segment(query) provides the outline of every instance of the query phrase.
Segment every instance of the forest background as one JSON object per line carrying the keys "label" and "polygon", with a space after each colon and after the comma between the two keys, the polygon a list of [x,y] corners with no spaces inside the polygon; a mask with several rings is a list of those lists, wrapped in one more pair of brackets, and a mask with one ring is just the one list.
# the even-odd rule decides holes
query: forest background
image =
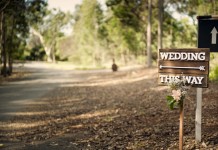
{"label": "forest background", "polygon": [[[156,65],[158,48],[197,48],[197,16],[204,15],[216,15],[218,11],[218,2],[215,0],[181,0],[183,1],[172,0],[105,0],[104,8],[97,0],[83,0],[81,4],[76,6],[74,12],[64,12],[59,9],[48,9],[48,1],[44,0],[1,0],[0,5],[0,39],[1,43],[0,47],[1,57],[0,61],[1,65],[1,75],[6,76],[12,74],[13,70],[13,62],[20,61],[45,61],[64,64],[70,63],[81,69],[94,68],[107,68],[111,67],[113,58],[118,66],[138,64],[143,64],[149,67]],[[211,53],[211,64],[210,79],[218,80],[217,53]]]}

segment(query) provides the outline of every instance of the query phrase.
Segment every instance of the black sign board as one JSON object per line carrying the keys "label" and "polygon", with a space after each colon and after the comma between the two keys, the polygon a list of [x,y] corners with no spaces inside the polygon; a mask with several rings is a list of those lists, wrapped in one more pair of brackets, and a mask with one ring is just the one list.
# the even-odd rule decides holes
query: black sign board
{"label": "black sign board", "polygon": [[210,52],[218,52],[218,16],[198,16],[198,48],[210,48]]}

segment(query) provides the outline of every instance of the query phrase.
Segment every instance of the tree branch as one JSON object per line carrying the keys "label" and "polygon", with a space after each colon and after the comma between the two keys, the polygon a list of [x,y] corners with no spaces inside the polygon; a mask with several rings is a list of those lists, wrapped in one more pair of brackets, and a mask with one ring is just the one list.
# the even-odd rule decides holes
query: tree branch
{"label": "tree branch", "polygon": [[11,0],[8,0],[6,4],[5,3],[5,7],[4,5],[3,7],[0,11],[0,13],[9,5],[10,1]]}

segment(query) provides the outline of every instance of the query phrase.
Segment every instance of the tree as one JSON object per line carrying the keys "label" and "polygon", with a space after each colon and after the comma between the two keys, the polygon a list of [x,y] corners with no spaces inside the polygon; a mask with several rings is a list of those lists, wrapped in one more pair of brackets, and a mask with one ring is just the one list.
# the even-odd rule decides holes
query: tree
{"label": "tree", "polygon": [[[13,40],[15,21],[15,16],[14,18],[15,12],[21,12],[21,16],[22,16],[22,12],[19,8],[23,6],[23,1],[19,1],[19,2],[12,0],[10,1],[2,2],[4,7],[1,10],[1,19],[2,17],[1,23],[2,27],[1,31],[2,39],[1,37],[2,45],[2,54],[1,58],[3,61],[3,67],[0,72],[6,77],[8,73],[10,75],[12,72],[12,50],[11,45],[13,44]],[[18,7],[14,7],[15,4],[19,6]],[[9,66],[7,70],[7,61]]]}
{"label": "tree", "polygon": [[[136,58],[141,55],[147,54],[147,65],[151,66],[153,60],[157,60],[157,50],[163,47],[169,48],[182,47],[191,47],[195,46],[197,33],[196,31],[196,27],[186,19],[173,18],[173,11],[177,11],[184,14],[191,16],[196,19],[196,10],[200,10],[203,5],[209,0],[203,0],[193,1],[187,0],[183,1],[169,0],[158,0],[154,1],[146,0],[106,0],[107,7],[107,11],[103,13],[96,13],[97,3],[96,1],[91,1],[84,0],[81,6],[77,6],[77,11],[75,15],[75,20],[73,40],[72,53],[71,59],[81,61],[86,60],[90,65],[90,62],[97,62],[98,58],[102,58],[103,53],[107,55],[107,59],[111,59],[115,57],[115,59],[125,63],[132,59]],[[209,3],[208,10],[214,10],[215,4],[214,0],[210,0],[213,4]],[[99,20],[96,14],[101,16]],[[194,12],[191,8],[195,8]]]}
{"label": "tree", "polygon": [[162,45],[163,30],[163,18],[164,10],[163,6],[164,0],[158,0],[158,50],[162,48],[163,44]]}
{"label": "tree", "polygon": [[1,53],[0,58],[1,56],[0,61],[2,65],[3,62],[3,67],[1,68],[0,66],[1,75],[2,73],[5,77],[7,73],[6,72],[6,43],[5,45],[6,40],[5,35],[6,37],[5,22],[5,14],[4,12],[7,7],[10,3],[10,0],[8,1],[4,1],[0,2],[1,5],[0,6],[3,6],[0,9],[0,15],[1,13],[0,19],[0,23],[1,27],[0,32],[1,30],[0,34],[1,46],[1,51],[0,51]]}
{"label": "tree", "polygon": [[147,33],[147,66],[150,67],[152,66],[151,53],[151,40],[152,39],[151,35],[152,37],[151,32],[151,24],[152,10],[152,0],[149,0],[148,7],[148,18]]}
{"label": "tree", "polygon": [[103,20],[102,19],[102,11],[99,4],[97,0],[91,0],[93,1],[85,0],[84,0],[82,4],[77,10],[78,11],[76,14],[75,19],[75,23],[73,29],[73,35],[74,45],[72,49],[74,50],[73,54],[74,55],[70,58],[78,61],[78,63],[84,62],[82,63],[87,64],[93,64],[93,66],[100,64],[103,59],[103,56],[101,50],[102,48],[100,42],[100,33],[103,29],[101,25]]}
{"label": "tree", "polygon": [[[24,14],[25,12],[25,5],[24,1],[19,1],[19,2],[10,0],[12,1],[9,4],[7,10],[6,8],[7,23],[7,27],[5,27],[6,32],[6,39],[5,43],[7,48],[7,55],[4,56],[5,59],[8,63],[8,67],[7,72],[10,76],[12,73],[13,55],[14,52],[15,42],[18,37],[17,36],[19,35],[15,35],[15,33],[20,34],[24,37],[28,34],[25,33],[28,32],[28,29]],[[17,12],[20,12],[20,14],[17,14]],[[21,41],[21,38],[20,39]]]}
{"label": "tree", "polygon": [[[28,22],[33,22],[33,21],[38,19],[39,17],[38,16],[33,14],[41,14],[35,12],[40,12],[41,8],[47,5],[44,1],[30,0],[32,1],[26,0],[19,0],[21,1],[14,0],[10,0],[8,1],[2,1],[0,6],[4,6],[1,9],[1,38],[1,47],[3,63],[2,74],[5,76],[10,75],[12,72],[13,54],[15,49],[18,49],[20,44],[25,42],[26,38],[28,35],[28,28],[29,30]],[[29,9],[33,7],[38,8],[36,9]],[[32,18],[29,17],[32,16]]]}
{"label": "tree", "polygon": [[56,61],[55,57],[56,49],[57,39],[64,35],[64,34],[61,30],[64,26],[68,24],[68,23],[71,19],[71,15],[69,13],[65,14],[65,13],[59,10],[54,10],[56,9],[52,10],[53,11],[48,10],[46,16],[43,21],[43,24],[39,24],[34,26],[32,26],[31,31],[34,35],[38,36],[45,51],[47,56],[47,61],[50,62],[54,62]]}
{"label": "tree", "polygon": [[[146,46],[146,27],[145,25],[147,20],[145,17],[147,14],[146,10],[147,2],[143,0],[136,0],[132,1],[122,0],[108,0],[107,2],[107,6],[109,7],[112,12],[113,16],[109,17],[111,18],[108,22],[108,28],[110,28],[110,22],[117,20],[117,25],[112,28],[117,28],[120,34],[117,38],[122,40],[124,42],[115,41],[114,39],[114,43],[118,43],[115,45],[122,45],[119,43],[123,43],[121,49],[125,49],[123,50],[125,51],[121,50],[122,55],[120,56],[125,56],[127,55],[125,54],[138,56],[138,54],[145,53],[144,51]],[[110,37],[113,38],[115,34],[111,34]]]}

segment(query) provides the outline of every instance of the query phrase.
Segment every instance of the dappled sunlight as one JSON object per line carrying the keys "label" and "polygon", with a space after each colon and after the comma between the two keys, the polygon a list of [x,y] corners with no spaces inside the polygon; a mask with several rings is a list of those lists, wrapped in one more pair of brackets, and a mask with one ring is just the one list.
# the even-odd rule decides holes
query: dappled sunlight
{"label": "dappled sunlight", "polygon": [[[10,122],[0,124],[1,134],[2,138],[10,138],[13,140],[19,139],[30,142],[38,140],[46,139],[70,133],[83,133],[84,130],[88,136],[80,135],[84,138],[78,138],[78,141],[87,141],[99,139],[98,136],[92,135],[93,133],[100,134],[113,133],[113,129],[119,126],[123,123],[127,127],[132,125],[125,122],[131,122],[130,120],[134,119],[134,114],[145,114],[143,107],[145,104],[148,108],[147,102],[151,101],[151,91],[156,92],[164,90],[164,87],[157,87],[157,83],[155,81],[157,70],[155,69],[141,69],[141,70],[121,72],[111,73],[90,73],[80,75],[72,76],[72,80],[68,80],[68,78],[71,74],[64,80],[68,82],[63,82],[49,93],[45,95],[39,100],[34,100],[26,99],[21,101],[16,100],[12,103],[15,105],[24,105],[28,107],[24,112],[9,112],[8,115],[15,116],[15,119]],[[123,118],[128,118],[132,116],[133,118],[128,121],[124,121]],[[73,81],[79,78],[80,76],[81,78],[80,82],[75,82]],[[34,90],[27,90],[27,92],[34,92]],[[40,85],[39,87],[35,90],[40,90]],[[150,117],[144,117],[145,120]]]}
{"label": "dappled sunlight", "polygon": [[[116,110],[100,110],[98,111],[90,112],[78,115],[70,115],[63,118],[57,118],[59,119],[47,117],[48,119],[40,121],[39,120],[35,121],[30,121],[32,122],[27,121],[23,121],[23,122],[18,120],[17,122],[5,123],[7,122],[0,122],[0,126],[1,130],[5,131],[10,130],[20,130],[32,128],[49,125],[50,124],[57,123],[62,124],[60,123],[65,123],[70,120],[74,120],[73,121],[80,119],[78,120],[85,119],[90,119],[96,117],[101,117],[106,115],[110,115],[116,113]],[[55,115],[54,114],[54,112],[36,112],[30,113],[32,112],[28,112],[24,113],[19,113],[15,115],[29,115],[27,116],[36,115],[42,115],[50,113],[51,115]],[[80,126],[75,125],[74,128],[78,127]],[[55,114],[58,115],[58,110]]]}
{"label": "dappled sunlight", "polygon": [[63,78],[55,78],[57,79],[51,78],[53,79],[37,79],[26,81],[22,81],[11,83],[12,84],[18,85],[25,84],[39,84],[39,83],[43,84],[47,84],[62,83],[76,82],[79,80],[75,79],[71,79],[67,78],[69,79]]}
{"label": "dappled sunlight", "polygon": [[[56,145],[65,145],[59,142],[59,137],[63,142],[62,138],[68,135],[72,145],[84,147],[89,144],[100,149],[105,144],[119,142],[121,146],[125,142],[134,144],[133,139],[137,141],[143,141],[144,146],[151,145],[150,141],[155,143],[163,141],[162,144],[168,144],[167,141],[172,138],[175,142],[177,135],[177,124],[174,120],[178,121],[177,112],[168,111],[164,98],[168,86],[158,86],[157,81],[157,71],[154,67],[152,71],[148,69],[137,71],[109,73],[89,74],[83,74],[83,80],[79,82],[71,82],[62,84],[43,96],[41,99],[28,103],[28,99],[14,102],[13,105],[20,105],[24,104],[27,108],[22,111],[8,113],[8,115],[15,116],[11,121],[0,122],[0,136],[2,141],[18,141],[26,143],[41,142],[50,145],[54,140]],[[192,115],[194,110],[191,106],[187,107],[186,118],[188,122],[186,132],[188,132],[188,138],[190,139],[193,128],[189,123],[194,121]],[[215,130],[213,125],[215,120],[208,117],[206,125],[208,132]],[[216,103],[210,101],[210,105],[215,109]],[[211,93],[217,91],[209,91],[205,94],[211,95]],[[190,99],[187,99],[187,103],[190,103]],[[128,146],[130,149],[135,147]],[[208,114],[210,112],[204,111]],[[216,115],[214,110],[214,116]]]}
{"label": "dappled sunlight", "polygon": [[79,87],[86,86],[104,86],[113,85],[125,83],[130,83],[138,81],[141,81],[145,79],[153,79],[150,77],[145,76],[143,77],[134,78],[126,79],[112,79],[108,81],[97,81],[97,84],[96,82],[90,83],[83,83],[77,84],[79,83],[74,84],[74,83],[70,84],[66,84],[60,86],[62,87],[72,87],[79,86],[77,87],[81,86]]}
{"label": "dappled sunlight", "polygon": [[26,99],[24,100],[20,100],[9,102],[13,104],[24,105],[44,105],[48,104],[48,102],[42,101],[34,101],[30,99]]}
{"label": "dappled sunlight", "polygon": [[69,98],[71,99],[66,99],[62,101],[62,103],[66,103],[69,104],[71,102],[79,102],[83,100],[84,99],[78,98]]}
{"label": "dappled sunlight", "polygon": [[99,117],[107,115],[111,114],[110,115],[116,112],[116,110],[101,110],[93,112],[92,112],[84,114],[83,114],[76,116],[70,116],[66,118],[74,119],[72,120],[77,119],[89,119],[95,117]]}
{"label": "dappled sunlight", "polygon": [[5,115],[16,116],[31,116],[44,115],[49,114],[49,112],[47,111],[43,111],[39,112],[12,112],[4,113]]}
{"label": "dappled sunlight", "polygon": [[76,129],[83,128],[85,126],[82,124],[77,124],[79,125],[74,125],[69,128]]}
{"label": "dappled sunlight", "polygon": [[27,122],[16,122],[12,123],[14,122],[7,124],[0,124],[1,131],[2,130],[14,130],[23,129],[27,129],[36,127],[45,125],[48,123],[45,121],[41,121],[37,120],[39,121],[32,122],[34,121],[30,122],[25,121]]}
{"label": "dappled sunlight", "polygon": [[132,71],[128,73],[122,73],[124,72],[119,73],[119,72],[113,74],[102,76],[96,75],[88,77],[88,78],[87,82],[63,84],[61,87],[65,87],[86,86],[103,86],[114,85],[126,83],[131,83],[148,79],[153,79],[157,78],[156,73],[157,71],[153,69],[154,70],[147,69],[142,70],[144,71],[138,72]]}

